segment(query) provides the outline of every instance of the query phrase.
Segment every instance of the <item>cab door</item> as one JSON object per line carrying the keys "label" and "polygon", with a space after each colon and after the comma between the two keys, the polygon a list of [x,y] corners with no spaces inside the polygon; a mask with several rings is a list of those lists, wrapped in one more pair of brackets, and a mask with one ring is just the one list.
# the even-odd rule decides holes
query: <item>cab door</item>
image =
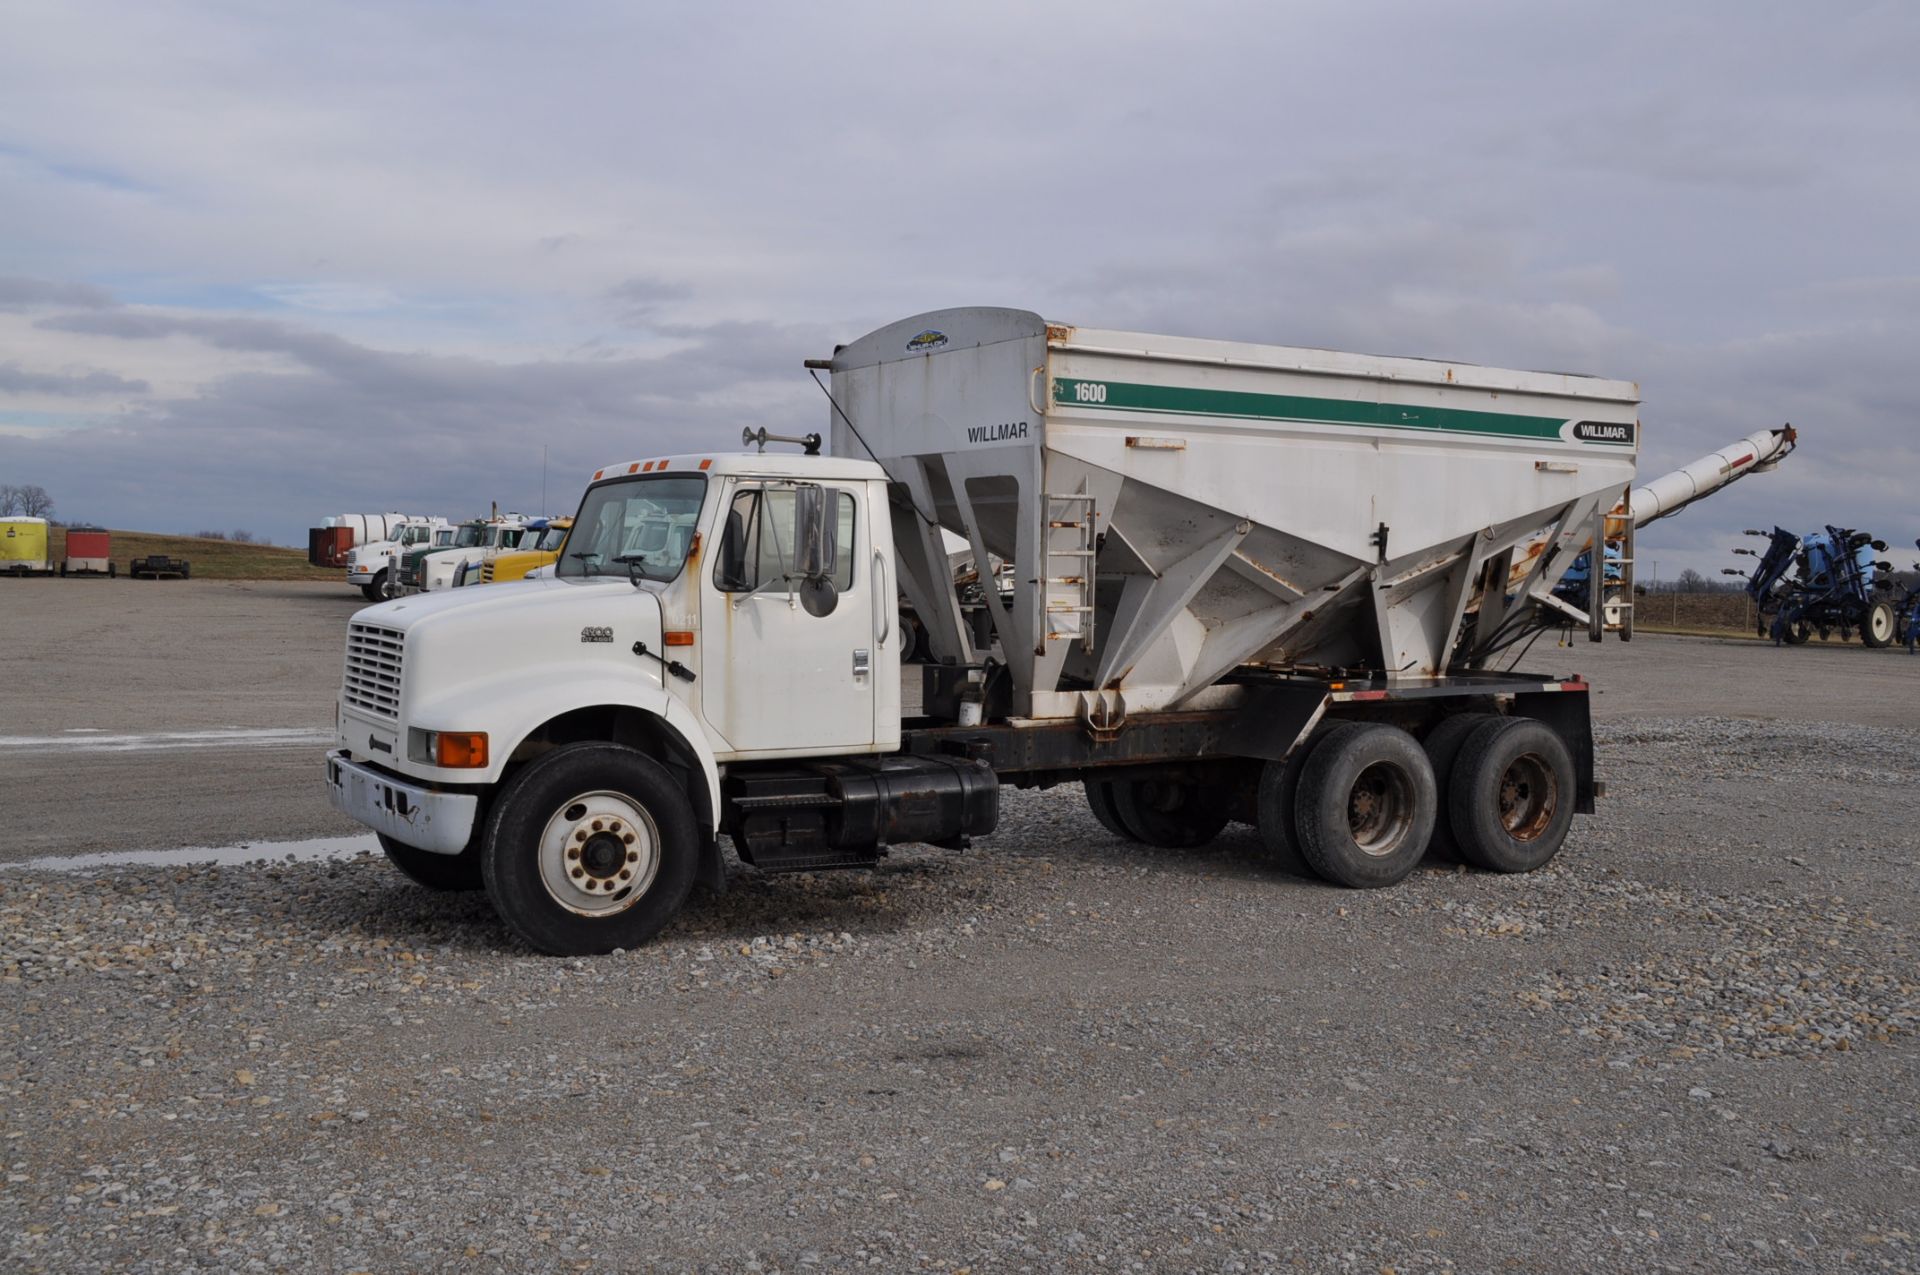
{"label": "cab door", "polygon": [[794,755],[871,751],[874,745],[876,661],[869,522],[864,483],[824,483],[835,523],[834,605],[828,614],[814,615],[800,601],[795,542],[795,482],[789,481],[728,478],[714,531],[716,547],[703,564],[700,698],[707,725],[737,753]]}

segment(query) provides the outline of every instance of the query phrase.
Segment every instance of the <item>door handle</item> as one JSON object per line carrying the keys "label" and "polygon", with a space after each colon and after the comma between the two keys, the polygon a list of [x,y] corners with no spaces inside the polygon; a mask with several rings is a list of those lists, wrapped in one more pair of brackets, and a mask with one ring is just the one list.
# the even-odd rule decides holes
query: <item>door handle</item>
{"label": "door handle", "polygon": [[892,591],[887,585],[887,573],[883,554],[877,551],[873,555],[875,582],[874,589],[876,605],[880,610],[881,628],[877,644],[884,647],[893,633],[893,614],[897,607],[897,600],[892,597]]}

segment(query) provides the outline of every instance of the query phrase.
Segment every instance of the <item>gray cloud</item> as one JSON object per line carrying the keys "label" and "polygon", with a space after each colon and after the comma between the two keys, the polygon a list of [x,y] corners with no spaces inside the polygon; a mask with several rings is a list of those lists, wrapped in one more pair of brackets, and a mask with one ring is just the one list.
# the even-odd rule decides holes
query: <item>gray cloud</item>
{"label": "gray cloud", "polygon": [[102,308],[115,304],[113,296],[107,290],[83,283],[61,282],[21,277],[0,277],[0,311],[26,311],[47,308]]}
{"label": "gray cloud", "polygon": [[11,364],[0,364],[0,393],[39,394],[80,397],[119,394],[145,394],[150,387],[146,380],[125,378],[99,370],[71,373],[48,373],[28,371]]}

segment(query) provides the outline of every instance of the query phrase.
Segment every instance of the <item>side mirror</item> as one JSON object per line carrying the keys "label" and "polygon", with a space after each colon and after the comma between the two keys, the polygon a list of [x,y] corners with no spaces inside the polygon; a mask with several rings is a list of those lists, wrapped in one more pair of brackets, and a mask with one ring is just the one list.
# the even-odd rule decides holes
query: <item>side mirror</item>
{"label": "side mirror", "polygon": [[795,571],[802,579],[797,591],[801,604],[812,616],[823,617],[832,613],[837,605],[837,590],[833,581],[836,558],[837,519],[833,517],[829,491],[818,484],[798,484],[795,489],[794,518]]}

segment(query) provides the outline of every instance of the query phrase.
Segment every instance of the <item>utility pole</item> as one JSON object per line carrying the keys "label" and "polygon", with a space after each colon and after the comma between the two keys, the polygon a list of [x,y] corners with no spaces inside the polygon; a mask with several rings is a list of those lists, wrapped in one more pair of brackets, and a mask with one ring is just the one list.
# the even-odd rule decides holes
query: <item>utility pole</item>
{"label": "utility pole", "polygon": [[546,516],[547,510],[548,446],[543,444],[542,453],[543,457],[542,472],[542,487],[539,512],[541,516]]}

